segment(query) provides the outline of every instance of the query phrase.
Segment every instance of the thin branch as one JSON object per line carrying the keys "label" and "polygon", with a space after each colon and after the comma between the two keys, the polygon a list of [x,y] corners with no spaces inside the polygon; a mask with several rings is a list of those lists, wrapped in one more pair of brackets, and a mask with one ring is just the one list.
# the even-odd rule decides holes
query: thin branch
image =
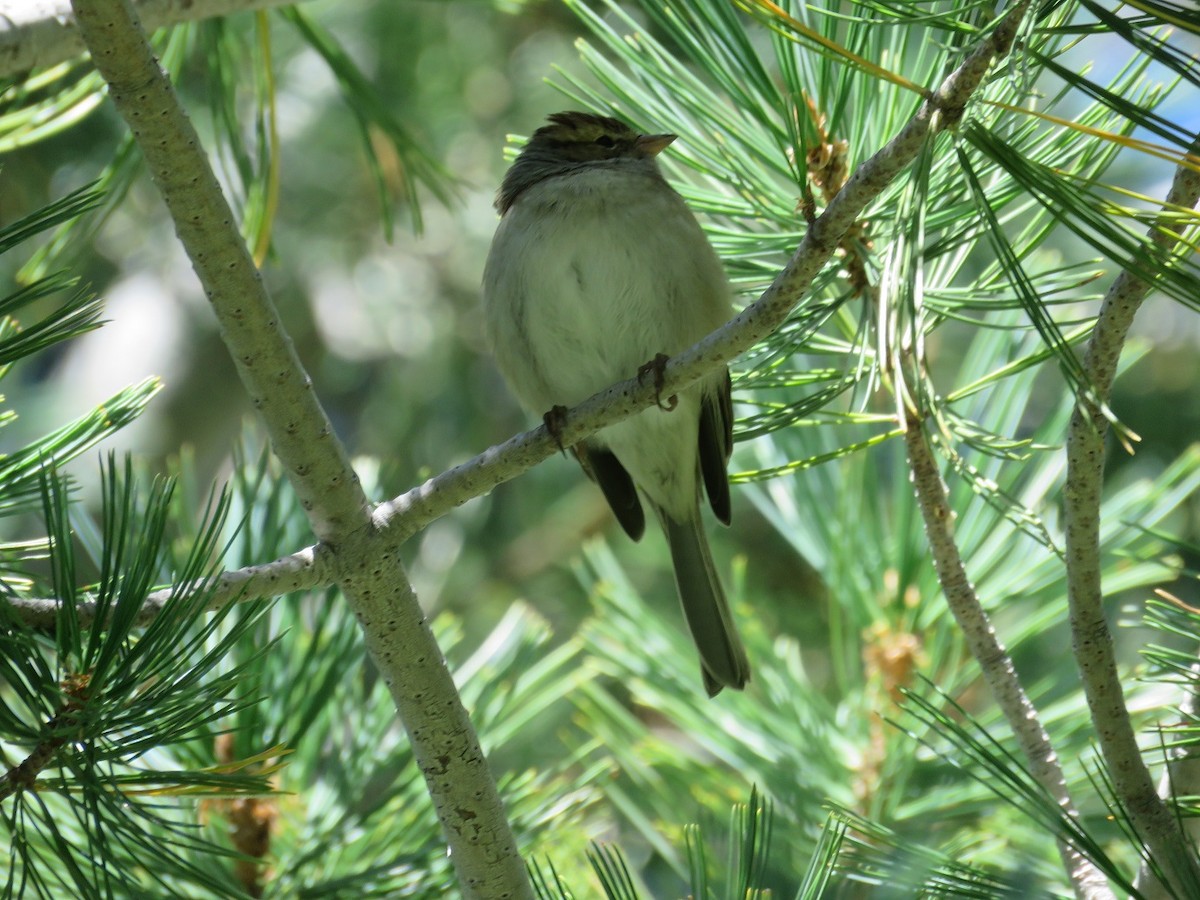
{"label": "thin branch", "polygon": [[[317,544],[265,564],[250,566],[222,573],[211,580],[178,584],[152,592],[146,598],[138,614],[137,625],[148,625],[172,597],[183,597],[195,590],[207,590],[210,594],[207,608],[213,612],[232,602],[281,596],[292,592],[314,590],[327,587],[334,582],[333,553],[324,545]],[[51,631],[56,627],[60,600],[52,598],[30,598],[10,597],[5,601],[25,625],[38,630]],[[93,601],[77,603],[76,614],[80,628],[90,628],[95,621],[96,606]]]}
{"label": "thin branch", "polygon": [[[48,0],[44,2],[30,2],[26,0],[1,0],[0,5],[0,78],[17,77],[35,68],[53,65],[81,55],[86,49],[78,30],[69,0]],[[148,31],[184,22],[229,15],[244,11],[263,9],[291,4],[296,0],[138,0],[135,5],[142,22]]]}
{"label": "thin branch", "polygon": [[553,437],[544,426],[520,435],[375,508],[375,524],[400,543],[455,507],[511,479],[559,451],[624,418],[693,383],[717,365],[731,361],[774,332],[808,290],[863,211],[915,157],[930,134],[955,125],[993,60],[1007,53],[1030,3],[1026,0],[1015,5],[985,41],[922,104],[912,119],[882,148],[861,164],[810,226],[791,259],[758,300],[724,326],[668,361],[659,384],[632,378],[602,391],[570,410]]}
{"label": "thin branch", "polygon": [[37,776],[52,763],[58,750],[70,741],[79,730],[79,717],[85,706],[77,695],[64,701],[59,711],[44,725],[42,738],[32,751],[18,764],[8,769],[0,778],[0,803],[17,792],[36,790]]}
{"label": "thin branch", "polygon": [[[1153,285],[1124,270],[1118,275],[1104,298],[1085,354],[1084,369],[1096,395],[1078,398],[1067,436],[1067,472],[1064,497],[1068,591],[1073,648],[1102,753],[1117,796],[1166,881],[1165,888],[1180,896],[1200,896],[1200,865],[1175,816],[1158,795],[1141,753],[1125,702],[1115,656],[1113,638],[1104,614],[1099,545],[1100,510],[1105,456],[1104,444],[1109,425],[1103,409],[1109,402],[1118,361],[1133,318]],[[1200,172],[1180,164],[1164,204],[1164,211],[1149,230],[1148,241],[1160,248],[1175,248],[1179,240],[1171,209],[1194,207],[1200,197]],[[1200,139],[1191,151],[1200,150]]]}
{"label": "thin branch", "polygon": [[408,734],[446,838],[464,897],[534,897],[493,778],[443,657],[396,554],[372,526],[369,503],[279,319],[195,133],[149,47],[128,0],[73,0],[78,26],[115,105],[128,124],[214,310],[222,337],[314,530],[331,553],[334,576],[364,630],[366,647],[385,680]]}
{"label": "thin branch", "polygon": [[[1067,817],[1080,818],[1071,798],[1061,766],[1033,704],[1024,691],[1011,658],[998,637],[968,577],[953,534],[954,514],[948,501],[946,488],[918,414],[905,406],[905,442],[913,482],[937,574],[948,605],[995,699],[1029,764],[1030,774],[1054,799]],[[1059,837],[1058,848],[1077,898],[1092,900],[1114,897],[1105,877],[1076,847]]]}

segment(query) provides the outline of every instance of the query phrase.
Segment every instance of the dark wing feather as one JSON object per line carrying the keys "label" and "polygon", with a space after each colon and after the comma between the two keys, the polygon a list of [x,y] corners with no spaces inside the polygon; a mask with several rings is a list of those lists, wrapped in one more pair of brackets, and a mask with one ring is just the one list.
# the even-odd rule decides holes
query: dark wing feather
{"label": "dark wing feather", "polygon": [[688,627],[700,656],[704,686],[709,696],[715,696],[724,686],[740,691],[750,679],[750,666],[734,620],[715,570],[706,538],[698,514],[685,522],[676,522],[663,515],[659,515],[667,537],[675,572],[677,587]]}
{"label": "dark wing feather", "polygon": [[633,481],[631,477],[614,454],[602,447],[581,444],[572,448],[586,474],[598,484],[615,516],[627,534],[635,541],[640,540],[645,530],[644,512]]}
{"label": "dark wing feather", "polygon": [[732,449],[732,427],[733,419],[730,376],[727,369],[717,391],[705,393],[702,405],[698,436],[701,473],[710,504],[718,520],[728,526],[731,520],[731,503],[727,472],[727,465]]}

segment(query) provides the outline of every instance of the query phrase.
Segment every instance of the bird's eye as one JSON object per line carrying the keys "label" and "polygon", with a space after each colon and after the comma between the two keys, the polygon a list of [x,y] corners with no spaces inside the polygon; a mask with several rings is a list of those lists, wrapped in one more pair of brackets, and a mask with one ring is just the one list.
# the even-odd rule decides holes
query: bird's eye
{"label": "bird's eye", "polygon": [[606,134],[602,134],[593,141],[597,145],[606,148],[612,148],[615,146],[615,142],[612,137]]}

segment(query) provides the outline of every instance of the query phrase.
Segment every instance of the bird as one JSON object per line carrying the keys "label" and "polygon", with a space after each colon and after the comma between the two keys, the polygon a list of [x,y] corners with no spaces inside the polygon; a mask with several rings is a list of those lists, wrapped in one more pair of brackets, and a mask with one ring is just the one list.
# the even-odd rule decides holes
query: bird
{"label": "bird", "polygon": [[[499,370],[522,405],[535,414],[573,406],[614,383],[661,364],[726,322],[733,315],[731,291],[720,260],[682,196],[666,182],[656,158],[678,135],[641,133],[615,118],[577,111],[553,113],[532,135],[506,173],[494,202],[500,218],[484,268],[482,293],[484,329]],[[714,564],[701,517],[702,491],[718,521],[728,525],[732,516],[727,467],[732,448],[731,380],[723,365],[669,399],[603,429],[571,448],[587,475],[596,482],[624,531],[636,542],[646,529],[643,496],[666,536],[684,617],[699,654],[703,686],[711,698],[725,688],[742,690],[751,677],[748,659]]]}

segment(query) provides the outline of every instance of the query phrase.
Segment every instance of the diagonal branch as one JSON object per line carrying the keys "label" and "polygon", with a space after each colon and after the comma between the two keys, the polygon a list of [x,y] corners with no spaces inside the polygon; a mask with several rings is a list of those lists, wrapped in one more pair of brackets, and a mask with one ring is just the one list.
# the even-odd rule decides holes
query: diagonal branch
{"label": "diagonal branch", "polygon": [[[1109,401],[1120,355],[1133,318],[1153,285],[1124,270],[1117,276],[1103,300],[1085,355],[1084,370],[1095,390],[1094,396],[1078,398],[1067,436],[1067,472],[1064,497],[1068,591],[1073,648],[1102,753],[1117,796],[1167,884],[1179,896],[1200,896],[1200,866],[1174,815],[1158,795],[1142,756],[1125,703],[1111,635],[1103,608],[1099,543],[1100,510],[1105,456],[1104,445],[1109,425],[1103,409]],[[1194,207],[1200,197],[1200,171],[1180,163],[1160,215],[1147,234],[1151,245],[1169,250],[1178,246],[1174,210]],[[1194,157],[1200,149],[1200,138],[1191,148]]]}
{"label": "diagonal branch", "polygon": [[510,897],[531,900],[533,893],[492,775],[443,657],[396,554],[372,525],[370,504],[286,334],[195,133],[145,39],[129,0],[73,0],[78,26],[117,109],[129,125],[216,315],[223,339],[314,530],[330,554],[333,574],[364,630],[366,648],[384,678],[405,727],[450,848],[463,897]]}
{"label": "diagonal branch", "polygon": [[653,404],[660,394],[669,395],[687,387],[716,366],[734,359],[775,331],[801,299],[866,208],[911,163],[929,136],[956,124],[994,59],[1007,55],[1030,1],[1018,2],[990,34],[921,106],[896,136],[858,168],[810,226],[790,261],[758,300],[724,326],[669,361],[658,384],[630,379],[600,392],[569,411],[553,437],[544,426],[516,437],[376,508],[374,521],[395,540],[402,541],[451,509],[490,490],[558,452],[560,446],[570,446],[599,430]]}

